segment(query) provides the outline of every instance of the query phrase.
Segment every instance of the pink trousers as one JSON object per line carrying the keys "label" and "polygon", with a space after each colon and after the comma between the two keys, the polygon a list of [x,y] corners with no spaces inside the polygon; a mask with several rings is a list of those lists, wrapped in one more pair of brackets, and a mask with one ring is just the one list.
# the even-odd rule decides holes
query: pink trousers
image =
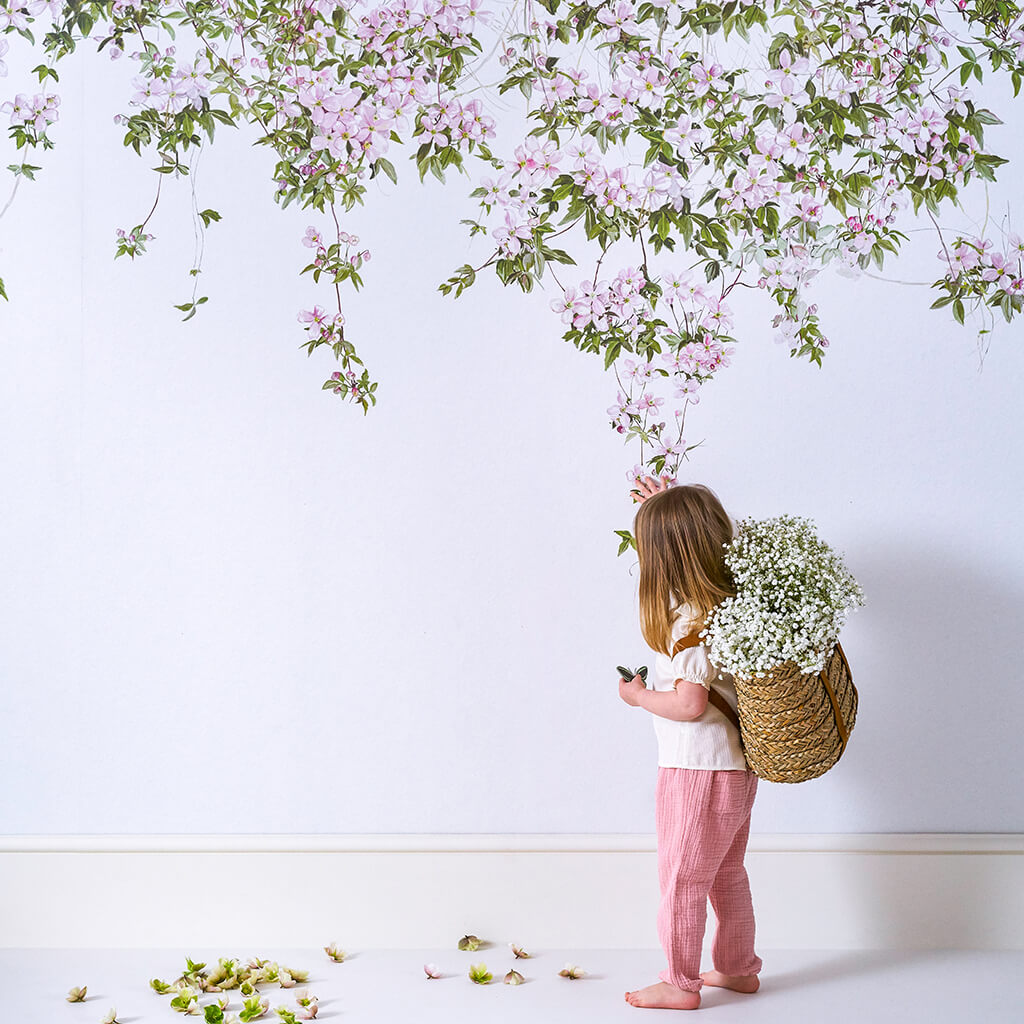
{"label": "pink trousers", "polygon": [[705,929],[709,896],[718,922],[712,946],[713,968],[726,975],[758,974],[763,963],[754,950],[755,925],[748,877],[743,863],[749,832],[750,820],[758,779],[752,771],[669,768],[659,766],[656,790],[656,822],[661,900],[657,919],[658,935],[669,964],[659,975],[660,980],[689,991],[699,991],[703,983],[700,974],[701,952]]}

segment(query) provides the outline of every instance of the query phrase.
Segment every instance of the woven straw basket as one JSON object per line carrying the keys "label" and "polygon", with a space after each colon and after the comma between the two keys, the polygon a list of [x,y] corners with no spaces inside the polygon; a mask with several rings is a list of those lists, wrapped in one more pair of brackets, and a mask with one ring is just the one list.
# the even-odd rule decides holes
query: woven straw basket
{"label": "woven straw basket", "polygon": [[845,654],[838,642],[820,673],[803,673],[792,661],[780,665],[763,678],[735,677],[738,709],[744,752],[749,766],[760,778],[775,782],[801,782],[820,776],[833,766],[842,755],[856,719],[858,696]]}

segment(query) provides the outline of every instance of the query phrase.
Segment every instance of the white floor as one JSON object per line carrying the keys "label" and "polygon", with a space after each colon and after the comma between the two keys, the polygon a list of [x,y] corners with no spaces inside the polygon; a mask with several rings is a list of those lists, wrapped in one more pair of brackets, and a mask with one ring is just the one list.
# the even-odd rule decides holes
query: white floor
{"label": "white floor", "polygon": [[[456,950],[404,951],[352,950],[344,964],[331,963],[321,950],[48,950],[0,949],[0,1020],[5,1024],[96,1024],[115,1006],[120,1024],[143,1024],[204,1019],[178,1016],[149,986],[150,977],[171,981],[183,970],[185,955],[212,963],[222,956],[260,956],[310,971],[309,991],[320,998],[319,1020],[339,1024],[542,1024],[580,1021],[589,1024],[677,1019],[681,1011],[636,1009],[624,1003],[623,992],[654,982],[663,962],[660,950],[530,950],[532,957],[515,963],[527,982],[515,988],[500,983],[514,961],[509,947],[492,944],[471,953]],[[749,996],[704,986],[700,1018],[726,1024],[882,1024],[890,1021],[905,1024],[1024,1024],[1024,951],[758,950],[764,962],[760,992]],[[277,1022],[276,1006],[295,1004],[289,991],[276,987],[266,989],[271,1011],[261,1020]],[[496,980],[487,986],[474,985],[467,976],[470,963],[485,962]],[[582,980],[567,980],[557,975],[568,960],[588,972]],[[70,987],[88,985],[88,999],[71,1005],[64,1000]],[[445,976],[427,981],[422,964],[435,963]],[[228,1011],[239,1011],[241,1003],[236,991]]]}

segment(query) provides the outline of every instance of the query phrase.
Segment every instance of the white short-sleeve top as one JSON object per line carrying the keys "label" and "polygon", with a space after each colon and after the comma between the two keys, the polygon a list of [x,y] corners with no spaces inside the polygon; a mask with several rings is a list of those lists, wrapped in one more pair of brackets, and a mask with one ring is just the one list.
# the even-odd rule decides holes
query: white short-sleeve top
{"label": "white short-sleeve top", "polygon": [[[709,703],[699,719],[688,721],[675,721],[652,714],[658,745],[658,766],[718,770],[746,770],[748,766],[740,746],[738,730],[719,709]],[[707,646],[701,644],[682,650],[672,658],[660,652],[655,652],[653,686],[654,690],[672,690],[678,679],[698,683],[721,694],[729,705],[736,709],[737,697],[733,676],[715,667],[709,660]],[[692,606],[685,604],[677,608],[672,633],[672,643],[691,632],[700,620]]]}

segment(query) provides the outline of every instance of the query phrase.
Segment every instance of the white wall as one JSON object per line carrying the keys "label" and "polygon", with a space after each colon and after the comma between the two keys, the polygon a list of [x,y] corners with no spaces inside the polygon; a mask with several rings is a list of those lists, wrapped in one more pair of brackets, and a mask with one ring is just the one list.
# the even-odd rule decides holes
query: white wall
{"label": "white wall", "polygon": [[[654,948],[659,897],[654,836],[596,835],[294,835],[281,836],[0,836],[0,948],[123,948],[305,946],[333,937],[347,949],[442,948],[467,931],[492,941],[503,935],[542,948]],[[762,834],[752,835],[745,862],[751,881],[759,948],[1024,949],[1024,842],[1019,834]],[[183,881],[202,886],[202,914],[191,900],[165,898],[182,890]],[[714,911],[710,907],[706,943],[712,944]],[[231,879],[230,885],[201,885],[208,879]],[[259,900],[237,898],[239,892],[261,894]]]}
{"label": "white wall", "polygon": [[[331,296],[298,272],[310,253],[298,240],[322,215],[272,205],[269,152],[227,132],[200,160],[197,203],[224,216],[208,233],[200,291],[211,299],[188,324],[173,306],[190,298],[193,239],[188,181],[164,180],[149,256],[113,261],[115,227],[137,224],[150,208],[157,177],[123,145],[112,115],[130,94],[126,68],[75,58],[62,72],[62,122],[37,184],[25,182],[0,225],[0,271],[10,296],[0,327],[0,470],[5,504],[0,549],[0,828],[6,833],[648,833],[653,829],[654,737],[649,718],[618,701],[614,665],[650,659],[636,625],[636,563],[616,556],[614,530],[632,524],[625,472],[636,460],[604,422],[615,379],[564,342],[547,293],[524,296],[485,277],[457,302],[435,288],[459,263],[486,258],[457,222],[473,212],[466,178],[445,189],[404,167],[401,187],[371,185],[371,205],[343,219],[374,253],[360,294],[344,293],[350,333],[380,384],[378,406],[366,416],[318,387],[335,366],[323,351],[307,360],[295,313]],[[848,755],[823,779],[795,787],[760,785],[754,832],[1007,832],[1024,830],[1019,781],[1019,635],[1024,559],[1018,531],[1021,467],[1017,406],[1024,363],[1018,322],[998,334],[980,373],[972,334],[927,308],[934,292],[832,275],[815,288],[832,346],[820,371],[772,344],[763,307],[741,308],[740,348],[691,416],[689,439],[707,438],[683,477],[709,483],[735,517],[790,512],[812,516],[864,585],[868,601],[843,634],[862,698]],[[892,276],[930,280],[934,238],[914,236],[923,257],[899,264]]]}

